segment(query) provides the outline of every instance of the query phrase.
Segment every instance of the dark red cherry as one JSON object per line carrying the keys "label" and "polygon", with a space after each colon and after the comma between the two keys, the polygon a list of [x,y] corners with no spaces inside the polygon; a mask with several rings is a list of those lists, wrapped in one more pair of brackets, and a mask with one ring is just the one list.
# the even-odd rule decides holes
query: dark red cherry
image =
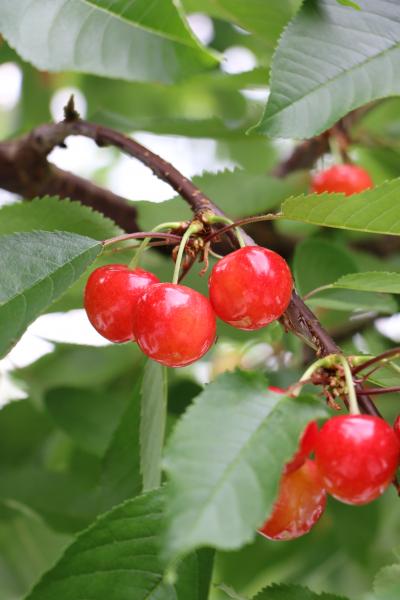
{"label": "dark red cherry", "polygon": [[319,193],[330,192],[343,193],[349,195],[360,192],[373,187],[373,182],[368,172],[358,166],[350,164],[338,164],[317,173],[312,177],[311,188],[313,192]]}
{"label": "dark red cherry", "polygon": [[245,330],[255,330],[267,325],[281,316],[288,306],[291,296],[293,284],[291,273],[286,261],[278,254],[268,249],[258,246],[247,246],[231,253],[217,262],[213,268],[209,281],[210,301],[216,313],[221,319],[237,328]]}
{"label": "dark red cherry", "polygon": [[197,291],[182,285],[167,283],[159,283],[149,288],[138,301],[133,318],[133,329],[138,345],[145,354],[154,360],[170,367],[180,367],[193,363],[207,352],[215,340],[216,330],[216,319],[211,305],[208,299]]}
{"label": "dark red cherry", "polygon": [[318,427],[316,421],[311,421],[304,430],[300,438],[299,448],[293,457],[285,466],[284,472],[289,473],[294,471],[303,465],[306,460],[315,449],[318,435]]}
{"label": "dark red cherry", "polygon": [[368,503],[381,495],[391,482],[397,469],[400,457],[400,444],[395,433],[388,423],[379,417],[368,415],[343,415],[333,417],[324,424],[318,434],[315,451],[315,460],[324,482],[327,491],[336,498],[346,503],[359,505]]}
{"label": "dark red cherry", "polygon": [[158,278],[151,273],[139,268],[132,270],[122,264],[112,264],[97,268],[91,273],[86,284],[84,296],[84,305],[89,319],[94,328],[104,337],[113,342],[125,342],[134,340],[134,335],[132,329],[132,314],[138,299],[149,286],[159,282]]}
{"label": "dark red cherry", "polygon": [[299,469],[282,475],[278,495],[271,514],[258,532],[272,540],[290,540],[301,536],[309,532],[323,514],[326,503],[326,493],[319,473],[314,461],[307,459]]}

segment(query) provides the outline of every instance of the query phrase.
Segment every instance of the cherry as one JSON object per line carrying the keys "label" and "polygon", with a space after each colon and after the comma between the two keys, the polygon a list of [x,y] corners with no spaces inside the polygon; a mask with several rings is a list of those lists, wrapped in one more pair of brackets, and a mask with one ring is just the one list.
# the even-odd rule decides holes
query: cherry
{"label": "cherry", "polygon": [[274,392],[272,393],[282,394],[286,394],[287,392],[287,390],[283,388],[276,386],[268,386],[268,390]]}
{"label": "cherry", "polygon": [[350,164],[339,164],[315,174],[312,178],[311,187],[312,191],[317,193],[330,192],[340,192],[349,195],[360,192],[373,187],[373,182],[368,172],[358,166]]}
{"label": "cherry", "polygon": [[216,319],[211,305],[208,299],[197,291],[182,285],[167,283],[159,283],[148,288],[137,303],[133,318],[133,329],[138,345],[146,355],[162,364],[172,367],[180,367],[193,363],[207,352],[215,340],[216,330]]}
{"label": "cherry", "polygon": [[309,532],[323,514],[326,503],[326,493],[318,470],[313,460],[307,459],[299,469],[288,473],[284,473],[280,482],[278,497],[273,507],[271,514],[258,532],[271,540],[290,540],[301,536]]}
{"label": "cherry", "polygon": [[318,427],[316,421],[310,421],[300,437],[299,448],[293,457],[285,466],[284,473],[290,473],[296,470],[302,466],[313,451],[314,453],[318,435]]}
{"label": "cherry", "polygon": [[286,261],[276,253],[268,249],[258,246],[247,246],[231,253],[220,260],[214,266],[209,281],[210,300],[216,313],[221,319],[237,328],[245,330],[255,330],[267,325],[281,316],[286,309],[290,301],[293,284],[291,273]]}
{"label": "cherry", "polygon": [[138,268],[133,270],[122,264],[112,264],[97,268],[91,273],[86,284],[84,295],[84,305],[89,319],[94,328],[104,337],[113,342],[125,342],[134,340],[134,335],[132,329],[132,313],[139,298],[148,287],[160,281],[154,274]]}
{"label": "cherry", "polygon": [[382,494],[394,477],[400,458],[400,444],[392,428],[381,418],[369,415],[342,415],[333,417],[324,424],[318,434],[315,451],[315,459],[328,492],[338,499],[346,503],[359,505],[368,503]]}
{"label": "cherry", "polygon": [[400,442],[400,414],[396,419],[394,423],[393,428]]}

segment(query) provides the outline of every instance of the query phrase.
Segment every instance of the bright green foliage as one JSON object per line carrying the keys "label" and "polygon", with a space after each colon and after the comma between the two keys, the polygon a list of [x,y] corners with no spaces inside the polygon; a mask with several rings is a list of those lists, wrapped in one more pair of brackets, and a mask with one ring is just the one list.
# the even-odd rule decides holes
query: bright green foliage
{"label": "bright green foliage", "polygon": [[68,233],[33,232],[10,235],[0,237],[0,269],[2,276],[0,287],[0,318],[3,324],[0,335],[0,357],[4,355],[15,343],[29,324],[70,286],[75,282],[101,251],[101,245],[93,239]]}
{"label": "bright green foliage", "polygon": [[337,280],[340,276],[357,271],[357,266],[355,261],[349,252],[338,243],[334,243],[324,239],[310,238],[305,240],[296,246],[293,265],[293,269],[297,288],[302,296],[319,287],[329,284]]}
{"label": "bright green foliage", "polygon": [[374,581],[374,593],[371,600],[395,600],[398,596],[400,587],[399,583],[400,577],[400,565],[396,564],[388,567],[385,567],[379,571]]}
{"label": "bright green foliage", "polygon": [[209,545],[225,549],[234,549],[254,539],[256,527],[261,526],[271,508],[277,489],[282,467],[295,451],[298,438],[308,421],[326,415],[324,407],[309,397],[292,399],[268,392],[266,379],[257,375],[237,372],[221,376],[200,395],[178,424],[168,444],[165,462],[165,468],[169,478],[167,515],[169,524],[166,545],[168,555],[172,558],[202,546]]}
{"label": "bright green foliage", "polygon": [[111,403],[109,392],[66,387],[64,388],[55,388],[49,391],[45,398],[46,407],[51,417],[63,431],[71,437],[78,445],[88,452],[100,457],[104,455],[113,434],[121,418],[121,413],[125,410],[126,397],[115,392]]}
{"label": "bright green foliage", "polygon": [[339,4],[336,0],[306,0],[299,13],[283,34],[274,57],[271,74],[271,93],[264,116],[258,126],[259,130],[276,137],[307,138],[322,132],[350,111],[373,100],[400,93],[399,79],[395,75],[400,65],[400,24],[397,4],[383,0],[365,0],[360,4],[361,10]]}
{"label": "bright green foliage", "polygon": [[338,596],[331,594],[316,594],[308,589],[293,585],[275,585],[270,587],[269,587],[256,596],[254,600],[347,600],[342,596]]}
{"label": "bright green foliage", "polygon": [[0,208],[0,235],[5,235],[15,233],[41,230],[46,231],[64,231],[90,237],[100,241],[120,234],[121,230],[111,220],[94,210],[77,202],[72,202],[66,199],[61,200],[55,197],[45,197],[24,203],[18,203]]}
{"label": "bright green foliage", "polygon": [[[130,80],[171,82],[189,74],[216,65],[216,59],[200,46],[190,34],[183,20],[171,0],[157,0],[149,14],[147,2],[135,3],[134,7],[121,20],[121,6],[100,1],[73,0],[67,3],[63,0],[48,0],[38,3],[34,0],[23,0],[17,3],[5,0],[0,7],[0,28],[10,44],[24,58],[39,68],[52,71],[71,70]],[[152,24],[150,29],[149,18]]]}
{"label": "bright green foliage", "polygon": [[141,448],[141,471],[143,479],[143,491],[147,491],[151,489],[159,487],[161,483],[161,458],[163,450],[166,421],[167,385],[167,368],[149,359],[144,369],[143,380],[140,392],[141,418],[140,444]]}
{"label": "bright green foliage", "polygon": [[[387,284],[385,290],[382,282],[389,280],[388,274],[382,273],[377,273],[376,278],[370,277],[371,273],[353,273],[358,270],[356,258],[340,245],[323,239],[310,238],[297,245],[294,256],[294,272],[296,285],[302,295],[311,294],[309,301],[311,305],[345,311],[354,310],[370,310],[389,314],[396,310],[396,301],[390,296],[383,296],[370,292],[381,292],[396,293],[395,289],[396,273],[394,282]],[[350,293],[345,291],[347,289],[356,290]],[[324,288],[320,292],[318,288]]]}
{"label": "bright green foliage", "polygon": [[372,291],[397,294],[400,293],[400,273],[378,272],[365,272],[355,274],[347,275],[340,278],[333,284],[336,287],[364,291]]}
{"label": "bright green foliage", "polygon": [[25,599],[29,600],[66,599],[72,596],[86,598],[106,597],[112,600],[176,600],[174,588],[163,582],[163,567],[158,557],[159,534],[162,524],[164,499],[162,492],[154,492],[137,498],[122,505],[103,515],[70,546],[60,561],[41,581]]}
{"label": "bright green foliage", "polygon": [[278,2],[265,2],[262,0],[248,0],[244,2],[241,0],[184,0],[183,4],[189,11],[204,11],[215,17],[224,19],[230,21],[243,28],[259,36],[264,42],[273,48],[277,40],[282,29],[293,14],[295,7],[297,3],[290,0],[281,0]]}
{"label": "bright green foliage", "polygon": [[379,233],[389,235],[400,235],[400,204],[398,200],[400,189],[400,183],[397,179],[385,183],[373,189],[347,197],[342,194],[314,194],[291,198],[285,201],[282,207],[284,217],[296,221],[341,229],[372,233]]}

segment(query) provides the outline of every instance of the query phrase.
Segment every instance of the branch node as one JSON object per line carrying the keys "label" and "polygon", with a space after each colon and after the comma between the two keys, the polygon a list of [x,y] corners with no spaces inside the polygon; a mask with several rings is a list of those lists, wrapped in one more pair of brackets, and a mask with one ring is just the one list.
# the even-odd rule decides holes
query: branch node
{"label": "branch node", "polygon": [[78,120],[79,120],[80,116],[76,109],[75,108],[75,103],[74,96],[72,93],[65,107],[64,108],[64,121],[67,122],[72,122]]}

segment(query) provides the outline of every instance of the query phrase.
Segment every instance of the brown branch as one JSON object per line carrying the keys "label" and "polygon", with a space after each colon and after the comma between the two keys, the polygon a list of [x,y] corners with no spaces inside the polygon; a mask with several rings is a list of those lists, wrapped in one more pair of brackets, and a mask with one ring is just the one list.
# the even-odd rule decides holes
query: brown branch
{"label": "brown branch", "polygon": [[124,230],[132,233],[140,230],[136,221],[137,213],[133,204],[108,190],[98,186],[87,180],[60,169],[47,161],[47,154],[54,146],[49,148],[45,153],[35,142],[35,130],[29,135],[10,142],[4,142],[0,144],[0,187],[11,192],[18,194],[27,199],[49,195],[53,195],[78,201],[97,210],[113,220]]}

